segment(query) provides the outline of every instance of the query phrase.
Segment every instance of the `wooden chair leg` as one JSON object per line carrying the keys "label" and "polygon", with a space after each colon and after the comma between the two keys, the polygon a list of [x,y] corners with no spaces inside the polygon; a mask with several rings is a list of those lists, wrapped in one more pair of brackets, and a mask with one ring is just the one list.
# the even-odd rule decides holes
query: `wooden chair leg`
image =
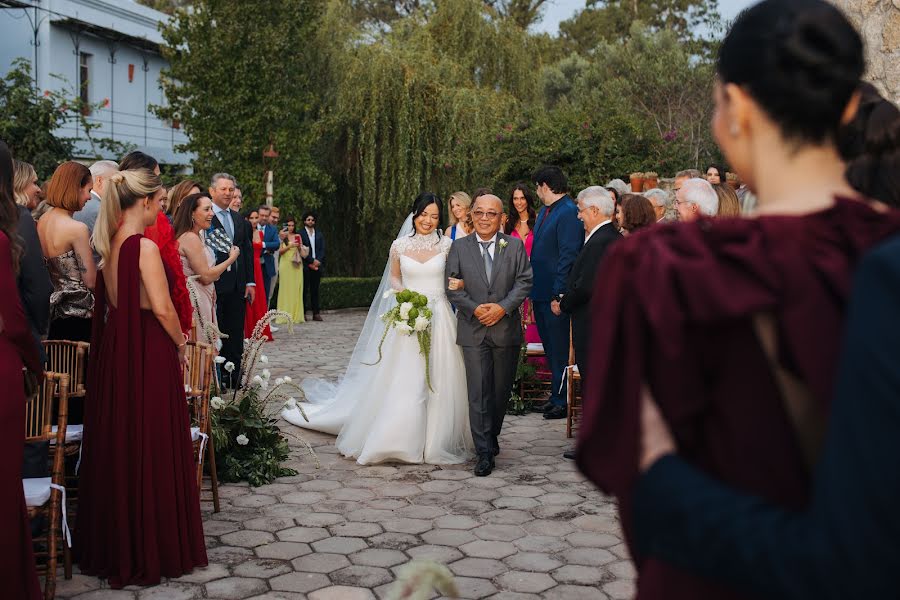
{"label": "wooden chair leg", "polygon": [[214,513],[218,513],[220,510],[220,506],[218,484],[214,444],[211,434],[208,445],[207,443],[208,461],[208,465],[210,473],[211,487],[213,501]]}

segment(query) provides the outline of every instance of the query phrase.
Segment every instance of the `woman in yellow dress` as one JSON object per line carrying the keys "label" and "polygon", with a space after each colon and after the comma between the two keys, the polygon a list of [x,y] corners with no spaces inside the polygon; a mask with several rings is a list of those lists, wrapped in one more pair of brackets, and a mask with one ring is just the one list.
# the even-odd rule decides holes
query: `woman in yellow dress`
{"label": "woman in yellow dress", "polygon": [[[303,268],[302,253],[306,247],[302,245],[300,235],[295,233],[295,221],[293,217],[288,217],[285,227],[288,235],[283,239],[279,252],[279,280],[277,302],[277,309],[291,315],[294,323],[304,322],[303,289]],[[286,319],[278,318],[275,323],[286,323]]]}

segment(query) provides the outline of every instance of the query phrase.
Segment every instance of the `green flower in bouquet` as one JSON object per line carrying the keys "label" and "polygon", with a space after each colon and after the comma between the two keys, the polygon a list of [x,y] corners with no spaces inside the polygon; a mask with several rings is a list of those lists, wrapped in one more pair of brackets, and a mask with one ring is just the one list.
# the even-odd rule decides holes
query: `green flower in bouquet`
{"label": "green flower in bouquet", "polygon": [[378,347],[378,358],[375,363],[363,363],[371,366],[377,364],[382,360],[382,347],[389,331],[394,328],[404,335],[411,335],[415,334],[418,340],[420,352],[425,358],[425,370],[426,380],[429,390],[433,391],[430,381],[430,357],[432,312],[428,307],[428,298],[424,295],[405,288],[399,292],[389,291],[384,294],[385,299],[394,293],[398,304],[380,317],[386,325]]}

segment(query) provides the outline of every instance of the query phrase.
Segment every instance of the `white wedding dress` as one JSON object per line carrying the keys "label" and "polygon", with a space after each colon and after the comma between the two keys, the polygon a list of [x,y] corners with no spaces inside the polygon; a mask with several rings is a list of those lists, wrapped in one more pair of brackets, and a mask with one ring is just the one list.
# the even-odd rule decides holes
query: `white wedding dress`
{"label": "white wedding dress", "polygon": [[[462,352],[456,344],[456,318],[444,292],[444,268],[451,241],[435,233],[425,236],[408,234],[412,224],[409,217],[401,233],[392,245],[389,262],[379,294],[374,301],[345,375],[338,386],[319,380],[304,380],[301,385],[307,400],[302,406],[309,420],[305,420],[297,408],[286,408],[281,412],[284,419],[297,426],[338,435],[335,445],[344,456],[357,459],[358,464],[375,464],[390,461],[435,464],[458,464],[471,458],[473,446],[468,416],[468,398]],[[431,392],[426,385],[424,356],[420,353],[417,337],[391,329],[384,340],[380,362],[377,347],[385,329],[380,316],[395,304],[394,296],[381,293],[390,288],[397,290],[407,288],[425,295],[432,313],[430,364]]]}

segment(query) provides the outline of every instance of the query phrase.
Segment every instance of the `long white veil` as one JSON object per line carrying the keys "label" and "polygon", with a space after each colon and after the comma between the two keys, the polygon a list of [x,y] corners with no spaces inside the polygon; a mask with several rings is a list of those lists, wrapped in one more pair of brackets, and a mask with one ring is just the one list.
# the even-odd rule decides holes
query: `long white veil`
{"label": "long white veil", "polygon": [[[294,419],[287,419],[304,427],[335,434],[339,433],[358,400],[367,396],[370,391],[367,385],[365,363],[372,364],[378,360],[378,346],[384,331],[384,324],[380,317],[394,306],[396,302],[395,297],[384,293],[391,288],[391,265],[388,257],[381,281],[369,310],[364,324],[344,374],[337,384],[317,378],[306,378],[299,384],[308,402],[314,406],[304,407],[310,422],[299,423]],[[409,236],[413,231],[413,214],[409,213],[395,239]],[[289,409],[282,412],[285,416]]]}

